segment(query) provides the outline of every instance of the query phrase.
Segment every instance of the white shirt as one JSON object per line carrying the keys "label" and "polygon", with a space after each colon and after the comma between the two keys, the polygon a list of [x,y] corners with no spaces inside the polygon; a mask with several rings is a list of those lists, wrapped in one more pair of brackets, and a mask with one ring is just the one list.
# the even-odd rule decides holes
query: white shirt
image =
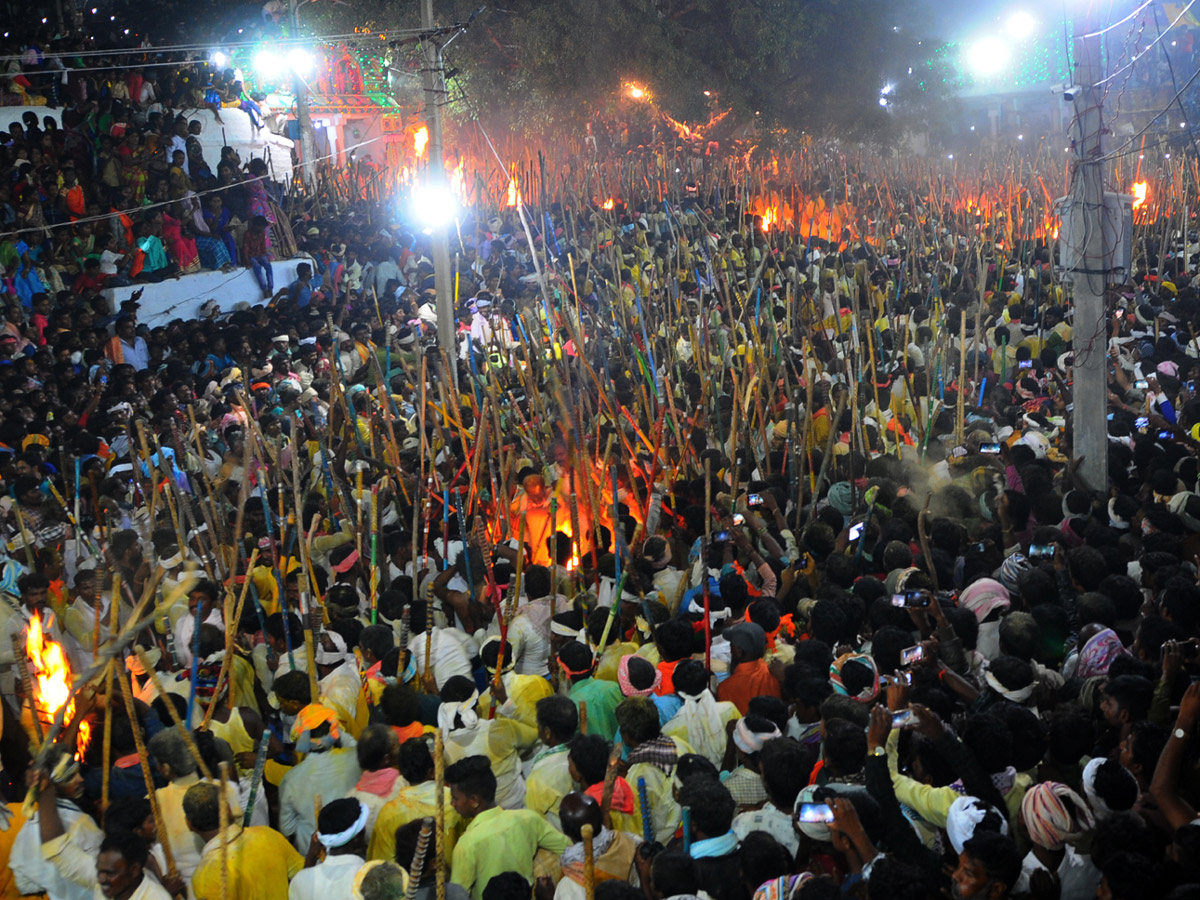
{"label": "white shirt", "polygon": [[280,806],[279,829],[285,836],[291,836],[294,846],[302,852],[307,852],[316,824],[314,801],[317,794],[330,800],[346,797],[355,787],[362,773],[354,750],[338,748],[329,751],[313,753],[284,775],[280,785]]}
{"label": "white shirt", "polygon": [[328,900],[328,898],[348,898],[353,896],[353,885],[357,872],[365,863],[364,858],[351,854],[327,856],[324,862],[301,871],[289,883],[288,900]]}
{"label": "white shirt", "polygon": [[[175,625],[175,655],[181,667],[186,668],[190,667],[192,660],[192,646],[195,633],[195,614],[189,612],[179,618]],[[214,625],[223,631],[224,627],[219,609],[212,608],[202,624]]]}
{"label": "white shirt", "polygon": [[[148,872],[144,872],[141,883],[137,889],[130,895],[129,900],[172,900],[171,896]],[[98,883],[94,889],[93,900],[106,900],[105,895]]]}
{"label": "white shirt", "polygon": [[[14,875],[17,888],[23,894],[45,892],[51,900],[92,900],[94,882],[83,884],[66,876],[54,861],[43,857],[38,813],[36,813],[24,824],[15,839],[10,853],[9,866]],[[61,798],[58,802],[58,811],[71,843],[79,852],[94,858],[103,839],[103,834],[93,821],[70,801]]]}
{"label": "white shirt", "polygon": [[[432,659],[434,680],[439,691],[448,679],[457,675],[472,678],[471,658],[478,655],[479,650],[473,639],[463,632],[453,629],[435,628],[433,633],[432,648]],[[414,661],[417,673],[423,673],[425,666],[425,649],[426,639],[424,633],[411,637],[409,644],[409,651]]]}
{"label": "white shirt", "polygon": [[[1093,900],[1101,880],[1101,873],[1091,861],[1090,857],[1078,854],[1071,845],[1066,845],[1064,856],[1056,872],[1061,887],[1059,900]],[[1022,862],[1021,875],[1012,890],[1013,896],[1028,894],[1030,890],[1030,878],[1033,872],[1045,868],[1031,849]]]}
{"label": "white shirt", "polygon": [[149,367],[149,354],[147,344],[144,338],[136,336],[132,345],[121,339],[120,344],[124,363],[131,365],[137,372]]}

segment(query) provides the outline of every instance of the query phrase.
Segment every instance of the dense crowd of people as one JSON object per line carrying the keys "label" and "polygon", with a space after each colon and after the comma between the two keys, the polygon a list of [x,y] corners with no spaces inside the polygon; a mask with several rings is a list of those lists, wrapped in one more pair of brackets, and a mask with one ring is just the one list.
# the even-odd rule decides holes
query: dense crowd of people
{"label": "dense crowd of people", "polygon": [[[170,78],[63,80],[33,58],[9,72],[9,93],[63,104],[60,117],[12,127],[3,147],[0,219],[5,308],[0,337],[1,714],[0,898],[326,898],[497,900],[818,900],[831,897],[1107,900],[1200,898],[1196,727],[1200,718],[1200,404],[1196,397],[1199,256],[1147,227],[1130,280],[1111,286],[1104,332],[1077,336],[1070,293],[1044,240],[1014,240],[929,196],[924,172],[881,193],[870,163],[836,163],[846,203],[835,228],[784,229],[744,211],[747,198],[694,188],[678,198],[473,210],[452,233],[455,343],[440,345],[430,236],[359,206],[332,218],[284,215],[264,163],[207,159],[179,106],[252,109],[253,99],[215,72],[213,93],[181,99]],[[253,267],[264,303],[223,313],[215,301],[159,328],[140,324],[138,297],[110,310],[102,289],[228,266]],[[1073,353],[1108,353],[1108,483],[1085,484],[1072,443]],[[309,254],[293,283],[276,285],[271,260]],[[69,666],[74,692],[54,694],[55,646]]]}

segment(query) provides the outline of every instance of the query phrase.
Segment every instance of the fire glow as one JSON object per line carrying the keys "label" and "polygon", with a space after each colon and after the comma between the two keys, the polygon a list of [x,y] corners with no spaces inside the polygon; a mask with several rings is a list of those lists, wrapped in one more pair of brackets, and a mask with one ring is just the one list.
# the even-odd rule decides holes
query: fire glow
{"label": "fire glow", "polygon": [[74,705],[71,699],[71,671],[61,644],[46,638],[40,616],[36,614],[30,620],[26,641],[26,653],[30,661],[30,674],[34,689],[34,702],[39,718],[51,722],[60,709],[66,704],[65,720],[69,720],[73,712]]}
{"label": "fire glow", "polygon": [[422,125],[414,134],[414,148],[416,156],[419,158],[423,157],[429,138],[428,128]]}
{"label": "fire glow", "polygon": [[1144,205],[1148,197],[1148,182],[1144,181],[1134,183],[1132,191],[1134,197],[1134,201],[1132,205],[1132,209],[1139,209]]}

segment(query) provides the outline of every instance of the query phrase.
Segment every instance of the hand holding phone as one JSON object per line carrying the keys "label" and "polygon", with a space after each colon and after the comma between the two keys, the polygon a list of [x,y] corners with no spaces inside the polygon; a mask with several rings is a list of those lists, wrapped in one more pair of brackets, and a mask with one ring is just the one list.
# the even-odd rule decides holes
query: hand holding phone
{"label": "hand holding phone", "polygon": [[802,803],[796,819],[801,823],[822,823],[829,824],[834,821],[833,811],[828,804],[808,803]]}
{"label": "hand holding phone", "polygon": [[910,666],[924,659],[924,649],[922,645],[918,644],[901,651],[900,661],[902,666]]}

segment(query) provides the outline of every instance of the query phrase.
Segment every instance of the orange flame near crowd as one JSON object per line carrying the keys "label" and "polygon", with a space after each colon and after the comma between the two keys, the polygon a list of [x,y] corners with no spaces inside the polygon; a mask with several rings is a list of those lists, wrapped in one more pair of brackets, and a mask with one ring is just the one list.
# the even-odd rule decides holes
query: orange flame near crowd
{"label": "orange flame near crowd", "polygon": [[77,734],[75,759],[82,763],[91,741],[91,725],[86,719],[80,722],[79,728]]}
{"label": "orange flame near crowd", "polygon": [[778,217],[776,210],[772,209],[768,209],[763,212],[761,226],[763,232],[765,233],[770,231],[771,225],[777,221]]}
{"label": "orange flame near crowd", "polygon": [[1136,210],[1144,205],[1148,196],[1148,182],[1144,181],[1138,181],[1133,186],[1132,192],[1135,199],[1132,205],[1132,209]]}
{"label": "orange flame near crowd", "polygon": [[62,645],[47,638],[43,629],[40,615],[36,614],[30,620],[26,641],[26,652],[30,662],[30,673],[34,688],[34,702],[40,718],[51,721],[63,706],[67,706],[65,718],[69,722],[74,706],[71,696],[71,672]]}
{"label": "orange flame near crowd", "polygon": [[506,203],[507,207],[516,207],[521,201],[521,196],[518,188],[516,176],[512,176],[509,181],[507,190]]}
{"label": "orange flame near crowd", "polygon": [[615,203],[614,198],[610,198],[605,200],[601,207],[605,210],[610,210],[614,209]]}
{"label": "orange flame near crowd", "polygon": [[450,179],[450,187],[455,196],[459,198],[462,202],[467,202],[467,195],[464,172],[464,161],[461,157],[455,169],[451,172]]}
{"label": "orange flame near crowd", "polygon": [[423,157],[429,138],[428,127],[422,126],[414,134],[414,147],[417,158]]}

